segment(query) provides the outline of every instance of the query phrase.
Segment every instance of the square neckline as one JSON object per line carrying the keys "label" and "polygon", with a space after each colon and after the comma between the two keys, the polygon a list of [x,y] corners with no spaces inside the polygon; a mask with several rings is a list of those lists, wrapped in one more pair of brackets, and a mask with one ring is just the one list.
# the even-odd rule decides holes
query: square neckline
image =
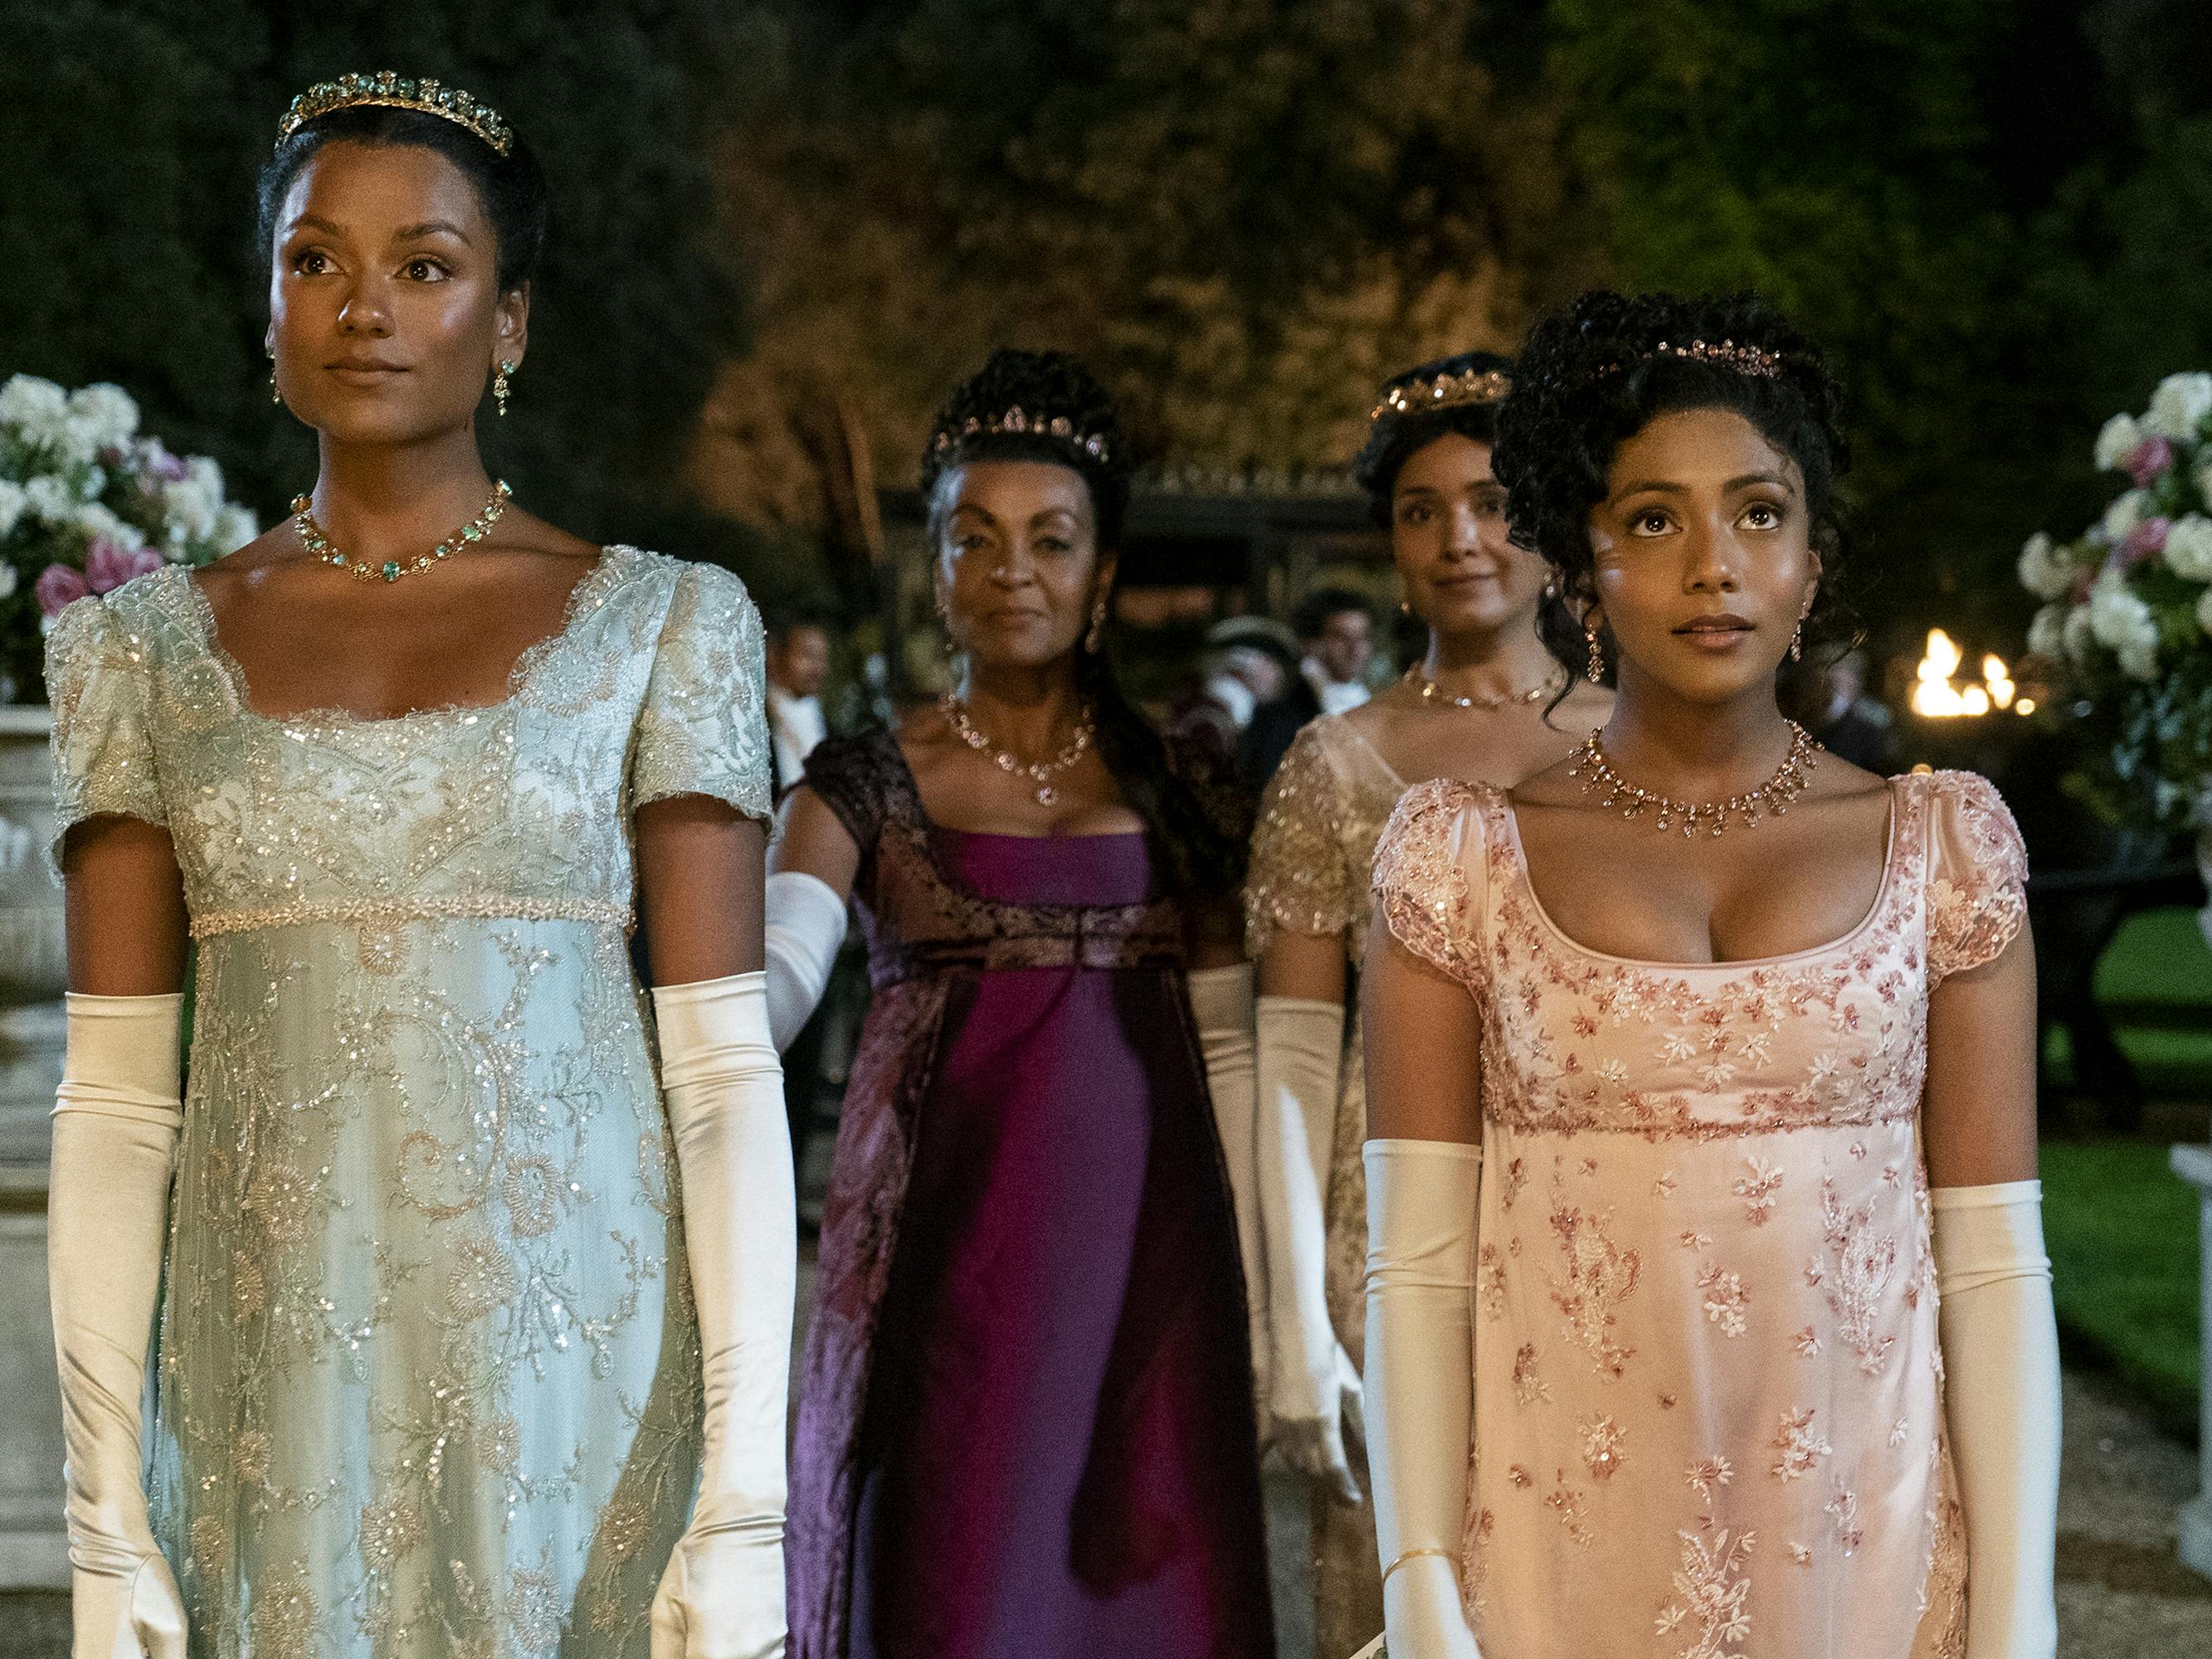
{"label": "square neckline", "polygon": [[560,624],[555,630],[526,646],[509,667],[504,695],[493,702],[477,703],[454,702],[404,710],[395,714],[366,715],[337,706],[319,705],[275,715],[256,707],[245,669],[222,642],[212,604],[189,568],[173,567],[187,596],[186,603],[201,647],[224,677],[245,719],[264,726],[301,725],[331,730],[404,726],[415,723],[498,714],[518,703],[538,668],[573,637],[587,614],[586,599],[635,550],[619,543],[604,545],[591,568],[572,585],[564,601]]}
{"label": "square neckline", "polygon": [[1506,789],[1486,787],[1495,809],[1503,818],[1520,890],[1540,927],[1553,939],[1574,953],[1613,966],[1649,972],[1684,973],[1696,971],[1734,973],[1796,964],[1850,950],[1875,926],[1893,902],[1902,844],[1902,816],[1911,804],[1904,776],[1893,776],[1884,781],[1889,796],[1881,878],[1868,911],[1845,933],[1829,941],[1797,951],[1754,957],[1700,962],[1668,961],[1624,957],[1597,950],[1572,938],[1552,917],[1537,894],[1530,875],[1515,809]]}

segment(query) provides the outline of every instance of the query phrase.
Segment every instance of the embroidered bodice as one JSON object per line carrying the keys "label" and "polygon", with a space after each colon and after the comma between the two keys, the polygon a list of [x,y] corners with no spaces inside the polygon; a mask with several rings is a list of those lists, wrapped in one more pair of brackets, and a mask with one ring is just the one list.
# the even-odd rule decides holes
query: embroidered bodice
{"label": "embroidered bodice", "polygon": [[1254,837],[1245,896],[1249,952],[1257,959],[1276,929],[1342,937],[1347,956],[1355,965],[1364,948],[1372,904],[1370,877],[1376,843],[1407,786],[1358,730],[1341,715],[1322,715],[1300,730],[1266,791]]}
{"label": "embroidered bodice", "polygon": [[[1845,1632],[1855,1655],[1955,1654],[1962,1639],[1963,1545],[1944,1449],[1925,1169],[1918,1130],[1929,995],[1947,976],[1993,959],[2022,925],[2025,860],[2011,817],[1986,781],[1962,773],[1895,779],[1887,853],[1878,896],[1862,923],[1829,945],[1768,960],[1688,965],[1628,962],[1581,947],[1550,922],[1530,886],[1510,806],[1501,792],[1437,782],[1408,792],[1378,848],[1375,889],[1396,939],[1465,986],[1480,1029],[1484,1158],[1478,1235],[1474,1471],[1462,1578],[1486,1656],[1626,1653],[1712,1656],[1822,1650]],[[1547,1625],[1539,1606],[1579,1608],[1571,1629]]]}

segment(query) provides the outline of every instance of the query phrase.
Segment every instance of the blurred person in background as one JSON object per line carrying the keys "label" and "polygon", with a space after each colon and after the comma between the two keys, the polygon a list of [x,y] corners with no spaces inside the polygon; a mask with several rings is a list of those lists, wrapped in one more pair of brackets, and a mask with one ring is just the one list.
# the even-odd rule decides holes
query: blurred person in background
{"label": "blurred person in background", "polygon": [[1423,653],[1407,677],[1349,713],[1321,714],[1298,733],[1264,799],[1247,885],[1248,947],[1259,963],[1259,1195],[1267,1262],[1271,1443],[1283,1461],[1312,1478],[1313,1589],[1318,1653],[1346,1656],[1382,1623],[1382,1594],[1358,1411],[1367,1216],[1360,1154],[1366,1120],[1359,1023],[1345,1013],[1368,935],[1370,868],[1376,838],[1409,786],[1436,776],[1504,785],[1555,762],[1610,713],[1611,693],[1571,675],[1540,626],[1549,614],[1553,638],[1573,638],[1573,626],[1550,591],[1544,561],[1507,539],[1504,492],[1490,466],[1498,408],[1510,385],[1510,360],[1475,352],[1420,365],[1384,384],[1354,470],[1376,521],[1388,529],[1407,611],[1424,629]]}
{"label": "blurred person in background", "polygon": [[922,465],[935,602],[960,671],[953,689],[892,729],[824,743],[787,802],[768,890],[772,1026],[780,1039],[805,1017],[855,900],[875,990],[844,1101],[799,1397],[789,1541],[796,1659],[1261,1659],[1273,1653],[1244,1273],[1243,1180],[1252,1166],[1251,982],[1237,915],[1248,817],[1237,791],[1204,756],[1163,741],[1118,687],[1105,647],[1130,468],[1113,402],[1082,366],[1062,354],[1000,351],[956,392],[937,421]]}
{"label": "blurred person in background", "polygon": [[1256,791],[1270,779],[1298,731],[1322,713],[1343,714],[1365,702],[1371,695],[1364,678],[1373,653],[1372,622],[1365,599],[1348,587],[1324,586],[1305,595],[1292,613],[1292,628],[1303,648],[1296,676],[1281,694],[1259,706],[1244,732],[1240,747],[1240,766],[1247,781]]}
{"label": "blurred person in background", "polygon": [[779,794],[788,790],[800,780],[807,757],[829,733],[821,694],[827,679],[830,659],[830,641],[826,619],[809,610],[770,614],[767,638],[767,691],[769,723]]}
{"label": "blurred person in background", "polygon": [[1804,698],[1807,729],[1824,748],[1856,766],[1885,777],[1897,769],[1898,757],[1893,714],[1886,705],[1867,693],[1869,655],[1857,647],[1819,668]]}
{"label": "blurred person in background", "polygon": [[1170,716],[1170,732],[1210,743],[1219,755],[1233,764],[1242,734],[1260,707],[1280,695],[1294,676],[1300,653],[1294,635],[1273,619],[1236,616],[1215,623],[1206,630],[1203,651],[1194,671],[1187,677]]}

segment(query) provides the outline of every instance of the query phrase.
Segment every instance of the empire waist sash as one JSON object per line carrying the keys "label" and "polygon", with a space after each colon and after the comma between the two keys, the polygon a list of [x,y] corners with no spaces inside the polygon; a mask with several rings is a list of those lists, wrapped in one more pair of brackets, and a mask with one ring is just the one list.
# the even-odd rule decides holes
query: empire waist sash
{"label": "empire waist sash", "polygon": [[300,900],[279,906],[216,910],[192,915],[188,932],[194,940],[290,926],[330,923],[371,927],[453,919],[582,921],[633,929],[635,921],[630,906],[609,901],[538,899],[494,893],[466,893],[362,900]]}

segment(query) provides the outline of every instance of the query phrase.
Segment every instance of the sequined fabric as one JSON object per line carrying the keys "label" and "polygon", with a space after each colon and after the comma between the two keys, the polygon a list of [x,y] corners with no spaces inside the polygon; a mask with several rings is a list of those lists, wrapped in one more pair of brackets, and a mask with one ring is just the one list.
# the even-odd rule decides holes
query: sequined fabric
{"label": "sequined fabric", "polygon": [[[1301,729],[1266,792],[1254,839],[1245,897],[1248,949],[1257,960],[1278,929],[1338,937],[1354,969],[1365,947],[1371,914],[1370,871],[1376,843],[1407,785],[1343,716],[1324,714]],[[1364,1337],[1365,1182],[1359,1147],[1365,1138],[1364,1051],[1355,1000],[1348,998],[1347,1034],[1326,1203],[1328,1304],[1337,1338],[1357,1364],[1363,1362]],[[1349,1653],[1373,1633],[1382,1613],[1371,1504],[1346,1505],[1326,1492],[1316,1492],[1312,1509],[1317,1653]],[[1348,1447],[1364,1491],[1367,1485],[1362,1453]]]}
{"label": "sequined fabric", "polygon": [[1482,1029],[1484,1139],[1475,1307],[1475,1440],[1462,1579],[1484,1654],[1503,1659],[1633,1653],[1680,1659],[1840,1650],[1872,1659],[1963,1650],[1964,1538],[1944,1434],[1927,1179],[1918,1128],[1929,994],[1947,975],[1993,958],[2022,925],[2026,860],[2009,813],[1978,776],[1950,773],[1894,780],[1889,853],[1878,898],[1859,927],[1827,947],[1762,961],[1685,966],[1622,961],[1578,946],[1549,922],[1529,885],[1510,808],[1498,791],[1432,783],[1409,791],[1378,848],[1375,889],[1399,940],[1466,985]]}
{"label": "sequined fabric", "polygon": [[632,910],[632,812],[655,798],[698,793],[765,817],[769,795],[759,621],[740,584],[722,572],[613,547],[574,592],[562,632],[524,656],[501,703],[364,721],[331,712],[274,720],[254,713],[197,586],[181,569],[160,571],[66,611],[50,640],[58,825],[122,813],[169,828],[198,937],[192,1046],[160,1332],[149,1481],[155,1528],[185,1594],[196,1659],[497,1659],[537,1654],[643,1659],[649,1601],[691,1500],[702,1405],[699,1355],[671,1147],[623,924]]}

